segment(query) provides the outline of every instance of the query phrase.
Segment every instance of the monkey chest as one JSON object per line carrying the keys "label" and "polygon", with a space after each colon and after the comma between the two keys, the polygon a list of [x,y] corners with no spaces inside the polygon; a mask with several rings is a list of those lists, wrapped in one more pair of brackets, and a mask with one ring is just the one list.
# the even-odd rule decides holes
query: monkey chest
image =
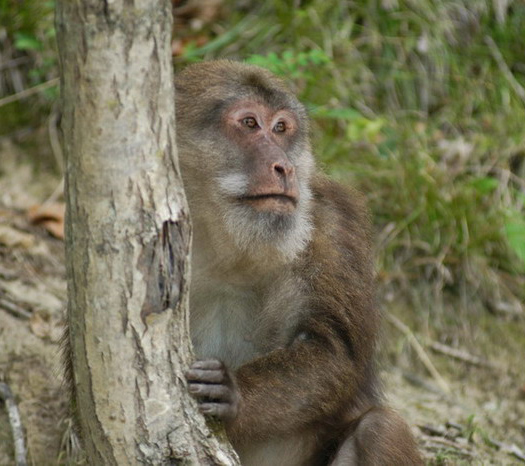
{"label": "monkey chest", "polygon": [[196,354],[199,359],[219,359],[234,369],[261,354],[261,346],[257,338],[258,334],[257,323],[260,312],[261,304],[254,294],[246,291],[209,288],[200,287],[192,291],[190,299],[190,327],[192,340]]}

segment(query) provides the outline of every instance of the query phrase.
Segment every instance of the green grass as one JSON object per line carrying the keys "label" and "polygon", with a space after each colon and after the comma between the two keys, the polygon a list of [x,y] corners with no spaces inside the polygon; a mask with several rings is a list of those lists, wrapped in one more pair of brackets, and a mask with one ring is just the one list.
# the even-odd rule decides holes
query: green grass
{"label": "green grass", "polygon": [[383,282],[416,296],[414,302],[421,302],[422,288],[427,289],[430,302],[457,299],[466,312],[495,311],[519,311],[525,295],[525,105],[486,42],[491,37],[519,85],[525,86],[525,43],[522,38],[525,27],[525,4],[514,1],[498,22],[492,1],[365,1],[331,2],[311,0],[294,9],[280,2],[268,2],[256,12],[228,15],[221,25],[227,31],[200,49],[191,49],[187,60],[233,57],[261,65],[292,80],[292,85],[312,111],[314,147],[324,167],[335,177],[358,185],[368,196],[377,226],[379,266]]}

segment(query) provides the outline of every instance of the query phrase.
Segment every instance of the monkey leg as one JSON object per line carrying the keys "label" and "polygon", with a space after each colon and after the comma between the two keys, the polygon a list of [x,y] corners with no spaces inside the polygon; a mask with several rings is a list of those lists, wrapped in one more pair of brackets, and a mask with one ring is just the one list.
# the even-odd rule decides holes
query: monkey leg
{"label": "monkey leg", "polygon": [[422,465],[423,461],[418,451],[415,440],[408,426],[402,418],[389,408],[376,407],[367,412],[358,420],[358,424],[348,437],[344,439],[330,465],[335,466],[348,466],[352,465],[367,466],[405,466]]}

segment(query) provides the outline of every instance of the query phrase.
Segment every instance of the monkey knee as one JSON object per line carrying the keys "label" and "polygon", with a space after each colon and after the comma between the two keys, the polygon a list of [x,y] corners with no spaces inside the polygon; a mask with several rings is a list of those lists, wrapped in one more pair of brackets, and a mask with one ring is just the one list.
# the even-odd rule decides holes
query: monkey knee
{"label": "monkey knee", "polygon": [[354,449],[357,460],[355,464],[377,466],[383,465],[400,466],[419,465],[423,463],[417,448],[415,440],[407,424],[396,412],[386,408],[375,408],[363,416],[353,436]]}

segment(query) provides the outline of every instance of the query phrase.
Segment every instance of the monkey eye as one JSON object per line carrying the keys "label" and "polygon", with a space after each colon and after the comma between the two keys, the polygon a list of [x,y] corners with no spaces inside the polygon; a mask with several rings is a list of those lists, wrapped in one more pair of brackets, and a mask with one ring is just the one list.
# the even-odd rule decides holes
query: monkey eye
{"label": "monkey eye", "polygon": [[257,128],[258,126],[256,119],[252,117],[246,117],[242,119],[242,124],[250,128]]}
{"label": "monkey eye", "polygon": [[274,131],[277,132],[285,132],[286,130],[286,125],[283,121],[278,121],[274,127]]}

